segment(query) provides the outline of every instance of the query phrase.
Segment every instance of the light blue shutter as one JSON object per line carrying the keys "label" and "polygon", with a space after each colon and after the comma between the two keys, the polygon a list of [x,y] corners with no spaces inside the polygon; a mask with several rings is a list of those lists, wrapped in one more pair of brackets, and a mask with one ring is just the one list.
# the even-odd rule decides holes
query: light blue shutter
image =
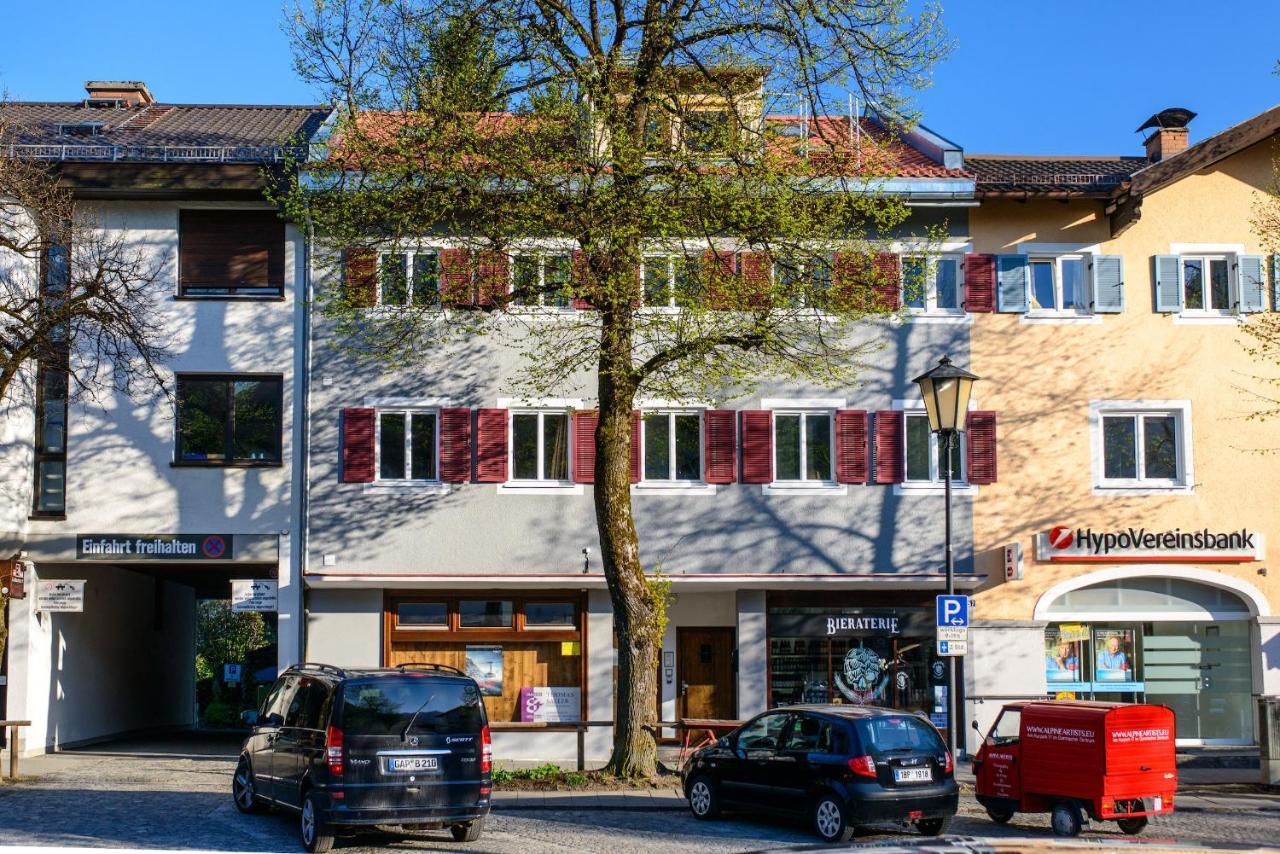
{"label": "light blue shutter", "polygon": [[1183,295],[1181,283],[1181,266],[1180,255],[1157,255],[1153,257],[1155,290],[1155,312],[1180,312],[1183,304]]}
{"label": "light blue shutter", "polygon": [[1118,313],[1124,310],[1124,291],[1123,258],[1119,255],[1096,255],[1092,257],[1091,272],[1093,309],[1096,313]]}
{"label": "light blue shutter", "polygon": [[1028,260],[1026,255],[999,255],[997,259],[997,311],[1002,312],[1026,312],[1028,308]]}
{"label": "light blue shutter", "polygon": [[1264,310],[1266,305],[1265,291],[1266,287],[1263,256],[1257,255],[1238,255],[1237,271],[1239,286],[1239,313],[1252,313]]}
{"label": "light blue shutter", "polygon": [[1280,311],[1280,253],[1272,256],[1272,311]]}

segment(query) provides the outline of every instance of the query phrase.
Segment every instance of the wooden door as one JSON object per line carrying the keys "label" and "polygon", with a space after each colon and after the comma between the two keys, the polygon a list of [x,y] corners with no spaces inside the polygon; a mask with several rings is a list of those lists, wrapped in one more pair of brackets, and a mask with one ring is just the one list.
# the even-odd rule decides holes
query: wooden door
{"label": "wooden door", "polygon": [[677,712],[679,717],[690,718],[731,720],[736,717],[736,673],[733,664],[733,657],[736,631],[734,627],[698,628],[677,627]]}

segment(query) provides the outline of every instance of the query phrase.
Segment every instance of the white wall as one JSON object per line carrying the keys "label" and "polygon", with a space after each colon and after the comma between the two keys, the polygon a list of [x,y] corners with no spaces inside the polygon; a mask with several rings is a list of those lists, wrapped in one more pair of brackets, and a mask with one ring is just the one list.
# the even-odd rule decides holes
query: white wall
{"label": "white wall", "polygon": [[374,589],[309,590],[306,594],[306,635],[304,661],[348,667],[381,667],[383,662],[381,645],[383,629],[382,622],[383,590]]}
{"label": "white wall", "polygon": [[757,590],[738,591],[736,599],[738,659],[738,715],[740,719],[745,719],[765,711],[768,706],[766,687],[768,683],[768,654],[766,592]]}
{"label": "white wall", "polygon": [[975,753],[982,739],[972,728],[971,722],[976,721],[982,734],[986,733],[1006,701],[1012,699],[1043,699],[1046,695],[1044,636],[1045,623],[1041,622],[1012,622],[991,621],[972,623],[969,632],[969,653],[964,662],[966,709],[966,723],[962,741],[970,754]]}
{"label": "white wall", "polygon": [[[668,624],[663,638],[662,649],[663,657],[668,652],[678,656],[677,629],[681,627],[733,627],[738,623],[733,592],[676,592],[668,611]],[[677,667],[673,667],[670,682],[666,677],[666,667],[661,668],[659,689],[662,702],[661,709],[661,719],[669,721],[676,719],[678,690]],[[670,734],[669,730],[663,733]]]}

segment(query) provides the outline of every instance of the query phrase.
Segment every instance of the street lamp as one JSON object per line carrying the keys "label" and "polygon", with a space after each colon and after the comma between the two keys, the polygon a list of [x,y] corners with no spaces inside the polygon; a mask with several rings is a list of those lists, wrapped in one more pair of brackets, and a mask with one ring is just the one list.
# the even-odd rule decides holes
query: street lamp
{"label": "street lamp", "polygon": [[[973,385],[980,377],[954,365],[948,356],[943,356],[936,367],[913,380],[920,388],[932,432],[938,434],[941,450],[945,451],[944,467],[945,525],[944,531],[945,551],[946,595],[954,595],[954,567],[951,539],[952,516],[951,507],[952,455],[958,434],[965,429],[967,412]],[[959,714],[956,687],[955,657],[951,656],[949,663],[947,685],[948,708],[947,713],[947,741],[949,750],[955,757]]]}

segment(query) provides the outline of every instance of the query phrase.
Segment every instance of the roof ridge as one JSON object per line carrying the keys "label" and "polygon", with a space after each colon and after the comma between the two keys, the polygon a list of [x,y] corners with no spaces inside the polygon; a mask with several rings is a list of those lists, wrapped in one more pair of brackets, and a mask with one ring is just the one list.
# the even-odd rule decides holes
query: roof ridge
{"label": "roof ridge", "polygon": [[1007,154],[999,153],[995,154],[966,152],[965,159],[1014,160],[1041,161],[1058,161],[1067,160],[1090,161],[1116,161],[1134,159],[1139,160],[1145,160],[1145,156],[1139,155],[1035,155]]}

